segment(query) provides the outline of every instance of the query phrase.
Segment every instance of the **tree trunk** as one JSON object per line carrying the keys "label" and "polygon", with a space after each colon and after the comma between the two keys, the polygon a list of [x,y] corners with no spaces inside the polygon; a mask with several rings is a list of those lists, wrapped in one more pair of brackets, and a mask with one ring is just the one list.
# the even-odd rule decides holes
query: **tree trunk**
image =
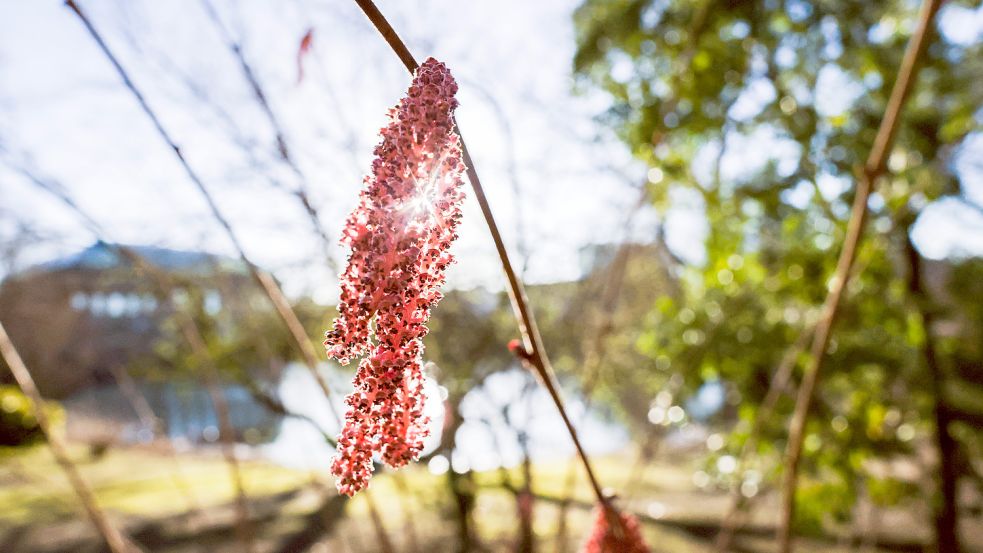
{"label": "tree trunk", "polygon": [[[460,553],[468,553],[478,548],[472,521],[472,513],[475,502],[475,484],[470,470],[460,474],[455,472],[451,466],[447,473],[447,484],[453,498],[458,532],[458,545],[455,550]],[[463,396],[455,396],[448,399],[445,404],[445,421],[441,440],[440,453],[451,461],[456,445],[456,432],[464,422],[458,411]]]}
{"label": "tree trunk", "polygon": [[519,525],[516,552],[521,553],[535,553],[535,538],[533,526],[534,502],[534,496],[532,492],[532,477],[531,462],[528,449],[528,439],[524,432],[519,435],[519,439],[523,454],[522,468],[523,478],[523,487],[515,495]]}
{"label": "tree trunk", "polygon": [[472,521],[472,512],[475,501],[473,478],[470,471],[460,475],[452,469],[447,472],[449,488],[453,496],[457,517],[456,523],[458,531],[458,545],[456,549],[459,553],[470,553],[475,547],[474,531]]}
{"label": "tree trunk", "polygon": [[958,537],[957,487],[958,479],[958,444],[950,432],[950,424],[952,417],[944,396],[944,386],[945,374],[938,358],[932,334],[934,315],[931,308],[927,306],[928,298],[923,285],[921,274],[921,259],[909,238],[906,244],[906,251],[909,263],[909,289],[915,306],[921,316],[925,336],[921,352],[925,362],[931,384],[933,399],[933,415],[936,428],[935,443],[939,460],[939,494],[934,502],[936,543],[939,553],[960,553],[961,549]]}

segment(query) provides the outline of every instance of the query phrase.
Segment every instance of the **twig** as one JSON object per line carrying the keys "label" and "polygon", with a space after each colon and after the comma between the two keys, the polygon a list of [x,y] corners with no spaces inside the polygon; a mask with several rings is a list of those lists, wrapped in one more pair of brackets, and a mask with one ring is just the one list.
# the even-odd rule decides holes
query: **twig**
{"label": "twig", "polygon": [[[649,197],[647,182],[642,182],[640,197],[630,213],[625,226],[626,237],[613,262],[604,291],[601,315],[592,335],[594,339],[588,345],[585,357],[585,381],[583,390],[586,397],[584,413],[589,409],[592,400],[591,391],[596,383],[605,354],[605,338],[613,329],[612,321],[631,253],[629,235],[631,220],[645,204]],[[677,65],[682,68],[689,68],[701,37],[706,28],[708,17],[715,0],[704,0],[695,10],[690,22],[688,35],[690,39],[679,56]],[[655,434],[651,434],[642,447],[626,482],[626,490],[631,494],[633,480],[643,473],[641,469],[646,451],[655,438]],[[566,518],[568,501],[564,501],[559,508],[559,520],[555,547],[558,552],[565,548]],[[661,118],[677,107],[679,100],[678,96],[674,96],[661,104],[659,110]],[[679,262],[665,245],[661,222],[656,235],[658,245],[672,261]],[[565,497],[569,500],[575,480],[572,474],[567,475]],[[658,145],[667,136],[661,132],[653,135],[653,146]],[[672,71],[671,80],[678,85],[683,71]],[[719,175],[719,158],[716,166]],[[724,149],[722,140],[721,156]],[[666,270],[668,276],[672,271]]]}
{"label": "twig", "polygon": [[[250,522],[250,510],[242,470],[235,452],[235,431],[231,421],[230,410],[226,396],[218,385],[218,371],[207,352],[207,347],[199,332],[195,331],[190,333],[186,332],[186,337],[193,345],[193,350],[204,368],[203,374],[206,388],[216,412],[219,425],[219,435],[223,456],[230,469],[236,496],[237,537],[247,553],[255,551],[253,532]],[[190,327],[184,325],[184,330],[189,331]]]}
{"label": "twig", "polygon": [[955,198],[959,203],[965,207],[969,208],[975,212],[979,216],[983,217],[983,205],[980,204],[970,199],[965,196],[960,196]]}
{"label": "twig", "polygon": [[511,185],[513,196],[515,223],[516,247],[521,263],[520,276],[524,277],[528,269],[528,264],[530,259],[528,245],[525,238],[525,229],[523,208],[521,198],[521,186],[517,159],[514,133],[504,108],[491,92],[478,82],[467,80],[467,85],[485,99],[486,102],[492,110],[501,128],[505,144],[506,166],[506,172]]}
{"label": "twig", "polygon": [[[173,151],[186,174],[202,195],[216,220],[224,230],[253,278],[262,288],[273,305],[300,352],[306,366],[325,396],[329,409],[337,424],[341,424],[341,418],[332,400],[332,394],[327,382],[318,370],[316,349],[293,308],[272,276],[251,261],[229,222],[222,213],[215,199],[197,173],[191,166],[156,114],[90,21],[73,0],[66,0],[66,4],[78,15],[95,41],[114,67],[126,86],[131,92],[162,138]],[[221,395],[212,394],[222,427],[221,407],[226,403]],[[197,349],[195,342],[202,337],[200,333],[186,332],[187,337]],[[235,483],[241,497],[245,497],[241,479]],[[377,520],[372,519],[378,534],[385,535]],[[281,142],[281,154],[286,153],[285,142]]]}
{"label": "twig", "polygon": [[110,369],[119,389],[137,416],[141,424],[156,433],[162,433],[164,430],[164,425],[160,419],[154,412],[148,401],[140,392],[137,384],[124,366],[117,364],[112,364]]}
{"label": "twig", "polygon": [[226,233],[251,275],[264,291],[275,308],[300,352],[305,364],[326,397],[331,411],[339,425],[341,419],[331,399],[332,395],[327,382],[318,370],[316,349],[286,297],[272,276],[261,269],[250,260],[229,222],[222,213],[213,197],[198,174],[191,166],[176,143],[113,53],[88,18],[73,0],[66,0],[66,5],[72,9],[81,20],[92,37],[106,56],[166,144],[172,149],[186,174],[202,195],[209,207],[214,217]]}
{"label": "twig", "polygon": [[30,400],[33,415],[56,460],[63,470],[97,530],[113,553],[132,553],[135,549],[123,533],[112,524],[99,505],[94,494],[67,453],[67,448],[58,435],[52,431],[50,421],[45,410],[44,401],[31,375],[0,321],[0,352],[20,388]]}
{"label": "twig", "polygon": [[319,212],[310,199],[308,179],[297,163],[292,154],[282,125],[269,103],[268,97],[243,53],[241,44],[226,29],[211,0],[201,0],[204,11],[212,21],[232,54],[235,58],[257,102],[274,132],[277,153],[282,161],[294,174],[297,180],[297,186],[291,192],[301,204],[322,244],[326,261],[332,270],[337,270],[330,251],[333,242],[321,220]]}
{"label": "twig", "polygon": [[[598,501],[607,506],[608,501],[591,465],[590,460],[582,445],[565,407],[554,372],[547,355],[522,283],[516,274],[482,187],[473,161],[469,153],[459,126],[455,119],[455,130],[460,140],[463,159],[468,177],[493,240],[508,282],[508,291],[527,355],[528,364],[534,369],[556,406],[581,460]],[[371,0],[354,0],[356,2],[403,63],[411,74],[419,65],[392,27]]]}
{"label": "twig", "polygon": [[317,421],[312,416],[290,410],[279,399],[262,389],[252,380],[248,378],[240,378],[239,383],[245,387],[252,398],[255,401],[270,413],[284,417],[291,418],[308,423],[311,426],[320,434],[323,439],[333,447],[337,445],[332,435]]}
{"label": "twig", "polygon": [[877,178],[884,173],[888,153],[894,141],[900,121],[900,115],[917,73],[919,59],[926,49],[932,21],[941,4],[941,0],[925,0],[921,8],[917,27],[909,42],[874,143],[858,181],[854,204],[845,239],[831,287],[813,337],[811,357],[804,373],[790,427],[785,463],[781,518],[777,535],[780,553],[790,553],[792,549],[792,527],[795,515],[795,497],[802,446],[805,436],[806,422],[839,305],[850,278],[867,213],[867,203]]}
{"label": "twig", "polygon": [[[636,215],[645,204],[648,198],[647,187],[643,184],[638,200],[627,215],[625,225],[625,235],[605,276],[605,281],[600,288],[601,294],[600,307],[593,322],[584,349],[584,382],[581,390],[584,400],[581,422],[585,419],[592,405],[594,388],[600,378],[600,372],[606,353],[606,339],[614,329],[613,319],[621,293],[632,251],[632,245],[630,239],[630,227]],[[557,518],[557,529],[555,535],[555,548],[558,553],[566,550],[567,516],[569,501],[559,503]],[[571,462],[566,475],[562,497],[569,500],[573,494],[576,483],[575,465]]]}

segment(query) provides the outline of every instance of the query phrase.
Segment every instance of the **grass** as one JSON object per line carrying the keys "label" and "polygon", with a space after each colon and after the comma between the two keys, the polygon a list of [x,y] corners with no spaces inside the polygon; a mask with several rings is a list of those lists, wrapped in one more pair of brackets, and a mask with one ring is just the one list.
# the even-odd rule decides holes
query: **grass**
{"label": "grass", "polygon": [[[93,488],[101,505],[117,519],[148,521],[188,511],[190,498],[177,486],[176,473],[186,485],[196,505],[204,510],[232,502],[234,492],[227,467],[219,455],[187,454],[174,459],[149,450],[130,448],[113,449],[94,459],[86,447],[76,446],[70,450],[84,477]],[[456,540],[455,511],[447,488],[448,475],[432,475],[424,464],[412,465],[395,473],[384,469],[371,484],[371,495],[397,551],[409,551],[410,526],[422,551],[444,550]],[[46,448],[36,447],[26,450],[0,451],[0,540],[5,530],[28,525],[44,533],[81,519],[81,510],[62,472]],[[710,521],[719,519],[727,499],[722,495],[695,490],[691,482],[692,466],[647,466],[621,503],[643,514],[654,501],[665,506],[664,517],[675,520]],[[289,469],[258,461],[243,461],[242,466],[249,495],[254,498],[303,488],[308,490],[276,511],[276,520],[261,530],[269,543],[300,528],[302,516],[312,512],[326,496],[309,485],[313,478],[330,483],[327,475]],[[502,471],[474,473],[476,496],[474,512],[478,536],[490,552],[512,551],[517,527],[515,499],[501,485]],[[346,515],[332,535],[324,537],[323,547],[312,551],[375,551],[377,540],[370,518],[365,495],[360,494],[346,505]],[[707,551],[707,544],[677,528],[647,523],[642,527],[647,539],[660,550],[679,553]],[[536,493],[548,497],[563,497],[570,463],[563,461],[532,466]],[[633,470],[634,454],[626,453],[594,459],[598,476],[604,485],[625,491],[629,473]],[[552,550],[559,510],[555,504],[538,500],[535,507],[534,529],[542,550]],[[571,508],[568,521],[570,551],[574,551],[591,525],[591,512],[582,508]],[[577,476],[574,498],[589,504],[593,499],[580,467],[573,465]],[[825,543],[802,541],[800,551],[848,551]],[[774,518],[774,502],[765,500],[757,519],[768,521]],[[756,551],[770,551],[769,538],[745,539]],[[519,468],[507,470],[511,481],[522,482]],[[234,551],[234,543],[232,549],[217,547],[214,552]]]}
{"label": "grass", "polygon": [[[227,467],[218,455],[182,455],[176,460],[146,449],[115,448],[94,460],[86,448],[78,445],[70,450],[84,478],[93,488],[101,505],[116,516],[149,519],[182,513],[189,509],[189,499],[178,484],[181,480],[190,492],[196,505],[203,509],[232,502],[234,492]],[[81,511],[70,486],[46,447],[0,452],[0,529],[25,525],[44,526],[80,518]],[[447,496],[447,475],[434,475],[418,464],[394,473],[384,470],[374,478],[371,489],[374,502],[393,540],[405,546],[407,522],[411,522],[422,544],[454,540],[454,511]],[[501,472],[493,471],[474,475],[478,493],[474,511],[479,539],[497,551],[508,551],[516,528],[515,501],[510,493],[499,487]],[[248,495],[256,497],[291,490],[308,485],[313,476],[308,472],[293,470],[258,461],[242,462]],[[375,541],[364,496],[358,496],[347,505],[347,519],[341,529],[369,550]],[[537,493],[553,496],[563,495],[569,464],[562,462],[533,466]],[[625,457],[599,458],[597,468],[601,481],[620,487],[627,475]],[[537,503],[534,531],[544,541],[555,533],[558,510],[553,504]],[[589,511],[570,509],[571,543],[578,543],[591,520]],[[293,524],[285,519],[311,511],[317,502],[289,506],[282,514],[285,527]],[[578,466],[575,498],[590,502],[591,495]],[[664,476],[651,471],[638,488],[642,491],[665,486],[651,478]],[[520,482],[519,468],[508,471],[513,481]]]}
{"label": "grass", "polygon": [[[92,459],[86,447],[72,447],[71,454],[85,479],[93,489],[100,504],[107,510],[134,516],[164,516],[187,511],[192,500],[197,507],[206,508],[231,501],[235,495],[227,465],[218,456],[200,455],[183,455],[176,460],[151,451],[136,449],[112,449],[97,459]],[[52,522],[80,512],[75,495],[64,475],[47,448],[39,446],[25,451],[6,451],[0,454],[0,523],[7,526],[20,524]],[[310,478],[308,474],[279,467],[267,463],[247,461],[241,464],[249,495],[264,495],[292,489],[305,484]]]}

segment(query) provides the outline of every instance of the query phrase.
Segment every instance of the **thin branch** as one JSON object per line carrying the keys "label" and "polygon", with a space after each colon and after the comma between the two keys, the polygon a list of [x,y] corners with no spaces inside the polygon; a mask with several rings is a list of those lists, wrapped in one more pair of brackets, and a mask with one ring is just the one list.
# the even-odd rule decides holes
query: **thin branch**
{"label": "thin branch", "polygon": [[972,200],[965,196],[956,196],[955,199],[962,205],[974,211],[979,216],[983,217],[983,205],[980,204]]}
{"label": "thin branch", "polygon": [[301,354],[305,364],[326,397],[331,412],[339,424],[341,419],[331,399],[332,394],[326,380],[319,372],[316,349],[298,317],[284,294],[272,276],[251,261],[229,222],[222,213],[216,201],[197,173],[191,166],[174,140],[164,127],[161,121],[96,29],[74,0],[66,0],[66,5],[74,11],[121,78],[166,144],[174,151],[175,155],[186,174],[202,195],[216,220],[223,229],[253,278],[264,291],[275,308]]}
{"label": "thin branch", "polygon": [[[649,198],[647,181],[642,183],[640,196],[625,226],[626,239],[618,255],[624,257],[621,261],[616,257],[609,279],[606,302],[601,304],[609,306],[595,334],[594,370],[588,373],[584,390],[589,392],[593,387],[592,379],[597,378],[604,353],[604,336],[612,330],[611,321],[630,253],[628,238],[631,220]],[[685,71],[689,68],[698,48],[701,37],[707,27],[708,16],[716,0],[705,0],[695,11],[689,26],[689,41],[679,57],[677,65],[680,69],[669,75],[675,85],[670,88],[676,90]],[[677,288],[675,292],[679,295],[678,284],[669,265],[679,266],[683,263],[672,253],[665,241],[664,226],[660,221],[656,234],[656,241],[665,269],[666,281]],[[639,451],[624,487],[627,494],[631,494],[636,480],[644,475],[644,465],[647,461],[646,456],[659,436],[652,431]],[[722,160],[726,150],[726,140],[731,121],[728,116],[725,121],[721,135],[721,144],[714,167],[714,180],[719,190]],[[677,95],[660,104],[660,118],[675,110],[679,100]],[[668,137],[666,133],[655,133],[652,138],[653,146],[657,146]],[[561,524],[565,524],[566,503],[562,503],[560,509]],[[725,106],[723,113],[727,114],[736,98]],[[557,537],[557,550],[563,547],[562,536]],[[585,357],[585,364],[590,367],[591,355]],[[568,478],[567,499],[572,480]],[[586,400],[589,406],[591,397]]]}
{"label": "thin branch", "polygon": [[284,417],[291,418],[308,423],[311,426],[320,434],[323,439],[333,447],[337,445],[333,437],[322,425],[309,415],[293,411],[289,409],[277,398],[260,388],[252,379],[246,378],[240,378],[239,383],[244,386],[252,398],[256,402],[270,413]]}
{"label": "thin branch", "polygon": [[525,276],[527,272],[530,258],[525,229],[523,208],[521,198],[521,186],[517,159],[514,133],[510,122],[504,108],[491,92],[480,83],[471,80],[465,82],[484,99],[491,108],[501,128],[503,137],[505,143],[506,171],[512,188],[515,220],[516,247],[522,266],[520,270],[520,275]]}
{"label": "thin branch", "polygon": [[[460,140],[463,159],[467,175],[493,240],[508,282],[508,291],[527,355],[524,359],[536,372],[558,410],[579,455],[598,501],[607,506],[608,501],[596,476],[588,456],[581,443],[576,430],[565,407],[554,371],[546,353],[538,327],[523,286],[514,269],[484,192],[473,161],[468,150],[459,126],[455,119],[455,130]],[[354,0],[363,11],[400,59],[409,72],[413,73],[419,65],[392,27],[371,0]]]}
{"label": "thin branch", "polygon": [[785,463],[781,518],[777,535],[780,553],[790,553],[793,547],[792,530],[795,514],[795,495],[806,423],[839,305],[851,274],[867,214],[867,203],[876,181],[885,171],[887,156],[893,144],[900,121],[900,115],[917,74],[919,59],[927,47],[932,21],[941,5],[941,0],[925,0],[921,8],[917,27],[909,42],[874,143],[858,181],[855,200],[844,244],[819,323],[817,324],[812,344],[811,357],[804,373],[790,427]]}
{"label": "thin branch", "polygon": [[416,71],[418,64],[415,59],[389,22],[377,8],[372,0],[355,0],[355,1],[376,29],[383,37],[394,52],[409,72],[412,73]]}
{"label": "thin branch", "polygon": [[[163,52],[145,51],[128,26],[124,25],[121,31],[131,48],[142,54],[144,58],[152,57],[163,71],[173,74],[199,104],[205,105],[210,111],[214,119],[226,130],[234,144],[241,149],[254,170],[267,170],[271,162],[257,151],[259,145],[255,138],[244,133],[239,124],[222,105],[209,95],[209,91],[200,86],[193,78]],[[322,232],[320,218],[313,206],[308,200],[309,194],[303,190],[290,186],[273,173],[265,172],[262,177],[274,188],[285,192],[302,202],[302,206],[309,217],[313,211],[316,219],[312,223],[323,244],[326,263],[333,270],[337,269],[335,260],[330,254],[331,240],[326,240],[326,233]],[[204,124],[210,124],[207,120]]]}
{"label": "thin branch", "polygon": [[187,339],[193,346],[193,350],[204,368],[203,374],[205,386],[217,415],[222,454],[230,470],[236,496],[237,538],[241,543],[245,552],[250,553],[256,550],[250,519],[250,510],[241,467],[235,451],[235,431],[232,423],[228,401],[224,392],[218,385],[218,371],[207,351],[207,347],[200,333],[187,325],[183,325]]}
{"label": "thin branch", "polygon": [[[229,222],[222,213],[215,199],[197,173],[192,167],[147,101],[90,21],[73,0],[66,0],[66,4],[76,13],[146,114],[161,137],[174,152],[186,174],[202,195],[216,220],[224,230],[253,278],[262,288],[273,305],[300,352],[306,366],[325,396],[329,409],[338,425],[342,421],[332,400],[332,394],[327,382],[317,369],[318,361],[315,347],[299,318],[273,277],[251,261]],[[221,426],[221,409],[225,398],[212,394],[218,412]],[[186,332],[186,336],[197,349],[198,345],[194,343],[201,336]],[[244,495],[241,481],[237,481],[237,488],[240,492],[240,497]],[[378,524],[375,524],[378,532],[383,532]],[[200,345],[205,346],[202,340]]]}
{"label": "thin branch", "polygon": [[309,192],[310,188],[308,180],[291,153],[283,126],[273,110],[267,96],[252,67],[246,59],[240,44],[225,27],[211,0],[201,0],[204,11],[212,21],[232,54],[235,58],[257,102],[274,132],[277,152],[281,160],[294,174],[297,180],[297,186],[291,192],[301,204],[322,244],[326,261],[332,270],[337,270],[330,249],[334,242],[329,236],[317,209],[311,201]]}
{"label": "thin branch", "polygon": [[[90,216],[67,192],[61,184],[49,178],[42,177],[28,168],[8,160],[8,165],[16,172],[44,191],[54,196],[75,213],[96,238],[128,259],[134,260],[138,272],[158,272],[155,267],[132,249],[117,243],[107,236],[103,227]],[[285,406],[281,401],[262,390],[250,379],[241,379],[240,383],[245,386],[255,401],[268,411],[274,414],[307,422],[316,429],[329,444],[336,446],[334,438],[318,422],[308,415],[292,411]],[[123,366],[112,366],[115,378],[143,424],[163,431],[162,423],[132,382],[132,378]],[[159,275],[154,278],[162,295],[169,298],[174,284]],[[0,141],[0,154],[7,152]],[[178,322],[182,324],[189,324],[186,319]],[[173,452],[173,445],[168,441],[169,446]],[[195,321],[191,319],[190,324],[197,325]]]}
{"label": "thin branch", "polygon": [[112,524],[99,505],[93,492],[68,454],[67,449],[58,434],[53,432],[45,408],[43,399],[31,375],[0,321],[0,352],[20,388],[29,397],[33,415],[56,460],[63,470],[97,530],[113,553],[131,553],[136,549],[124,534]]}
{"label": "thin branch", "polygon": [[[584,422],[593,402],[593,391],[600,378],[601,370],[606,354],[607,338],[615,328],[613,322],[623,287],[628,265],[633,251],[630,234],[630,230],[636,216],[648,200],[648,190],[643,183],[638,199],[626,216],[624,228],[625,234],[610,266],[600,289],[600,306],[596,312],[584,348],[584,359],[583,368],[584,380],[581,391],[585,401],[580,422]],[[555,547],[558,552],[566,550],[567,516],[569,501],[572,497],[576,483],[575,467],[572,461],[567,472],[563,491],[561,495],[564,499],[558,507]]]}

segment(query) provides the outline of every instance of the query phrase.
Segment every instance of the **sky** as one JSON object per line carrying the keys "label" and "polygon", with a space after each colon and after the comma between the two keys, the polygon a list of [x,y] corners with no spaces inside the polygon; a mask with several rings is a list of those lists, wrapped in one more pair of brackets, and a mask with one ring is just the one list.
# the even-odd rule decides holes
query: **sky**
{"label": "sky", "polygon": [[[461,83],[459,119],[484,181],[492,206],[511,248],[520,252],[516,237],[518,211],[529,252],[528,278],[537,282],[575,277],[580,268],[578,249],[587,243],[620,239],[622,212],[637,196],[624,192],[636,183],[615,172],[645,174],[612,139],[599,139],[591,116],[603,107],[596,99],[572,97],[568,73],[573,51],[570,1],[537,5],[478,3],[454,14],[453,22],[438,15],[456,8],[454,2],[380,3],[420,59],[432,54],[447,62]],[[20,2],[1,0],[0,11],[15,15],[0,19],[0,140],[43,172],[60,180],[86,210],[110,230],[112,240],[233,253],[232,247],[209,216],[198,193],[75,16],[58,1]],[[154,2],[92,0],[80,2],[226,212],[252,258],[275,271],[293,293],[309,292],[328,302],[334,278],[295,199],[268,186],[265,172],[255,170],[230,137],[229,120],[271,160],[272,134],[238,68],[198,1]],[[353,206],[387,109],[405,92],[410,76],[352,2],[215,2],[228,31],[241,38],[245,54],[263,82],[331,236],[339,236],[344,217]],[[61,239],[23,255],[22,266],[85,246],[93,240],[71,213],[8,170],[0,169],[3,206]],[[492,245],[473,200],[468,202],[452,284],[498,286],[500,277]],[[297,48],[308,27],[314,30],[314,52],[305,59],[305,80],[297,82]],[[294,177],[273,159],[268,170],[290,184]],[[495,28],[508,29],[508,42],[487,35]],[[184,81],[190,81],[209,98],[201,103]],[[528,42],[515,42],[514,36],[535,37]],[[336,261],[343,259],[343,249],[335,248]],[[514,155],[515,179],[508,169]]]}
{"label": "sky", "polygon": [[[431,54],[447,63],[460,83],[458,118],[504,236],[529,282],[547,282],[577,277],[585,245],[622,240],[626,219],[647,171],[593,119],[608,106],[603,93],[571,94],[570,68],[575,46],[571,16],[576,0],[426,1],[379,0],[378,4],[420,60]],[[57,180],[119,242],[234,254],[233,247],[209,214],[203,200],[75,15],[59,0],[0,0],[0,142],[12,157]],[[329,267],[298,203],[286,191],[269,186],[271,174],[290,188],[300,181],[274,156],[272,131],[213,21],[207,17],[201,0],[80,0],[81,4],[218,201],[253,259],[276,273],[291,295],[310,294],[323,303],[334,302],[336,268]],[[410,77],[353,2],[312,0],[213,0],[224,30],[240,41],[267,94],[330,236],[340,236],[344,217],[353,206],[386,113],[405,91]],[[25,223],[49,239],[18,254],[15,270],[81,249],[95,240],[71,212],[0,163],[0,241],[8,240]],[[928,207],[913,235],[926,256],[983,255],[983,216],[951,201]],[[449,282],[453,286],[499,288],[503,281],[493,246],[475,203],[469,198]],[[679,197],[666,222],[668,244],[681,258],[698,263],[707,229],[692,198]],[[947,40],[974,42],[983,36],[983,11],[948,6],[940,16]],[[736,175],[763,161],[762,144],[778,144],[772,137],[739,138],[728,147],[721,172]],[[983,203],[983,170],[978,161],[983,141],[978,136],[954,161],[968,191]],[[304,60],[304,79],[298,82],[297,50],[306,30],[313,29],[313,50]],[[645,210],[630,232],[637,238],[652,236],[656,215]],[[735,109],[751,112],[768,98],[769,91],[751,89]],[[345,250],[333,245],[334,263],[343,262]],[[850,91],[832,75],[829,87]],[[850,183],[826,182],[831,190]]]}

